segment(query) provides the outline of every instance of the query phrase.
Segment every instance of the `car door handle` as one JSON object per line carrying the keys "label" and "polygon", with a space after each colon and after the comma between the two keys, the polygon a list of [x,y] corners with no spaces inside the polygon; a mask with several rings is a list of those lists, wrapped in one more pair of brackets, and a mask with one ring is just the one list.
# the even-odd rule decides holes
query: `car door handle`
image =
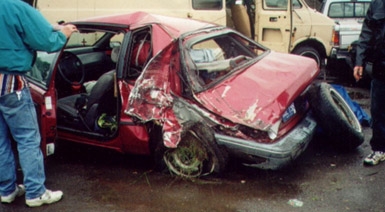
{"label": "car door handle", "polygon": [[277,22],[278,18],[277,20],[277,17],[270,17],[269,21],[272,22]]}

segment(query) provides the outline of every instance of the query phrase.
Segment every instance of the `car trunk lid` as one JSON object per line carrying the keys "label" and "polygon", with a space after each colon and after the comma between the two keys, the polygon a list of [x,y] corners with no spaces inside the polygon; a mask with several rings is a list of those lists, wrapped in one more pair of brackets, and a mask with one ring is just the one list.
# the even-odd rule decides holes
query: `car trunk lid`
{"label": "car trunk lid", "polygon": [[275,122],[279,120],[284,112],[299,94],[305,90],[305,89],[317,75],[318,69],[315,61],[304,57],[280,53],[272,52],[254,64],[205,91],[195,95],[196,100],[200,102],[205,108],[212,112],[236,123],[242,124],[257,129],[264,130],[268,130]]}

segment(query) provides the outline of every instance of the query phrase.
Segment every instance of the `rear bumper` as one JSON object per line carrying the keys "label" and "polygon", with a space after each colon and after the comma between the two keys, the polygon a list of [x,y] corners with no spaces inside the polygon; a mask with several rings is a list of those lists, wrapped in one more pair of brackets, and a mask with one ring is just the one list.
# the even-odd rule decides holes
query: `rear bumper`
{"label": "rear bumper", "polygon": [[[309,112],[304,119],[300,122],[288,133],[277,142],[272,144],[257,143],[252,140],[246,140],[224,135],[215,134],[216,139],[218,144],[224,146],[237,154],[251,156],[247,158],[257,158],[254,163],[248,164],[251,166],[264,169],[278,169],[286,165],[295,159],[305,150],[312,138],[316,128],[317,123]],[[263,163],[260,159],[264,159]]]}
{"label": "rear bumper", "polygon": [[348,57],[349,56],[349,52],[348,49],[344,49],[333,47],[331,53],[330,58],[337,60],[344,59]]}

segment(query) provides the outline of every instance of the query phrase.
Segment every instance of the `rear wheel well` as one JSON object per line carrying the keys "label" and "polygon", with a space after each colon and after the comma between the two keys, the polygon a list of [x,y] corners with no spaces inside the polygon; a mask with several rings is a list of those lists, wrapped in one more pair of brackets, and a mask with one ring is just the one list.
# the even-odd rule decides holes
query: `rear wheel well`
{"label": "rear wheel well", "polygon": [[326,50],[324,46],[318,41],[314,39],[309,39],[296,45],[294,49],[290,52],[292,53],[296,52],[299,48],[308,47],[315,48],[313,49],[317,50],[321,57],[321,59],[325,59],[327,57],[326,54]]}
{"label": "rear wheel well", "polygon": [[161,171],[169,171],[170,174],[189,178],[194,177],[198,177],[210,174],[221,174],[226,167],[228,158],[227,151],[221,148],[215,141],[214,131],[210,127],[200,122],[198,122],[189,127],[182,133],[180,142],[177,148],[167,148],[163,143],[162,134],[162,130],[160,126],[152,123],[149,128],[150,138],[150,147],[153,157],[155,165],[154,169]]}

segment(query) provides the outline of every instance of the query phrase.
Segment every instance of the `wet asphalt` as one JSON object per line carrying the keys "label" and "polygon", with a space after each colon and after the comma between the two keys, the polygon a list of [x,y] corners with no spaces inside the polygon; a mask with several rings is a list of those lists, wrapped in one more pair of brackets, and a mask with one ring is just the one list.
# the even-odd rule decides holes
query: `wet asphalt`
{"label": "wet asphalt", "polygon": [[[214,176],[191,180],[181,178],[158,172],[153,170],[153,163],[150,157],[125,155],[109,150],[72,143],[63,142],[61,147],[56,154],[48,159],[46,165],[47,187],[54,190],[61,189],[64,193],[64,198],[59,202],[52,205],[35,208],[29,208],[25,205],[23,196],[11,204],[0,204],[0,212],[21,212],[25,211],[64,212],[80,211],[85,212],[119,212],[123,211],[142,212],[222,212],[324,212],[381,212],[385,211],[385,163],[372,167],[363,166],[362,160],[370,151],[369,140],[372,132],[368,126],[364,126],[365,143],[355,150],[348,152],[338,152],[324,144],[324,138],[317,134],[305,152],[293,163],[280,171],[268,171],[244,166],[235,160],[230,161],[228,168],[222,176]],[[365,88],[347,88],[348,91],[362,107],[367,112],[369,108],[369,90]],[[21,171],[18,177],[21,181]]]}

